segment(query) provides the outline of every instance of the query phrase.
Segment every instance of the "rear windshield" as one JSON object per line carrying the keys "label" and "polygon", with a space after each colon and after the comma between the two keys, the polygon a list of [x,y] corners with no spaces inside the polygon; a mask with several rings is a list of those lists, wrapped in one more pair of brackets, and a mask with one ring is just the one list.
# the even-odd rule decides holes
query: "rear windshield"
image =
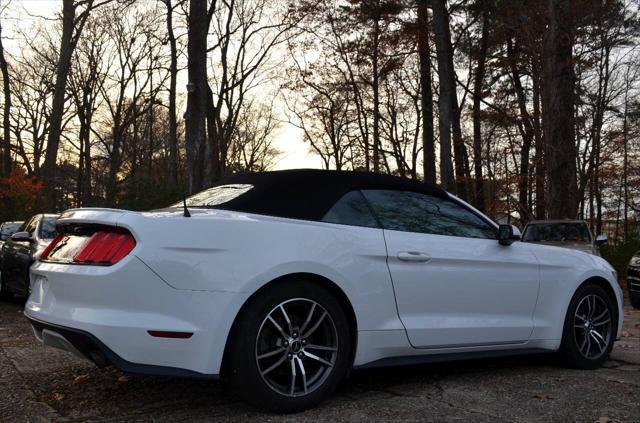
{"label": "rear windshield", "polygon": [[558,223],[536,224],[529,224],[526,228],[523,237],[523,241],[528,242],[570,242],[591,243],[591,237],[586,223],[574,222],[572,223]]}
{"label": "rear windshield", "polygon": [[[186,203],[188,207],[212,207],[226,203],[239,197],[252,189],[254,185],[248,184],[230,184],[228,185],[223,185],[210,188],[196,194],[186,199]],[[183,202],[178,202],[169,207],[183,207]]]}
{"label": "rear windshield", "polygon": [[41,223],[39,233],[39,237],[42,239],[51,239],[55,238],[56,234],[55,223],[57,218],[51,217],[44,217]]}
{"label": "rear windshield", "polygon": [[4,241],[8,239],[14,233],[19,229],[22,224],[22,222],[7,222],[3,224],[2,224],[0,232],[0,240]]}

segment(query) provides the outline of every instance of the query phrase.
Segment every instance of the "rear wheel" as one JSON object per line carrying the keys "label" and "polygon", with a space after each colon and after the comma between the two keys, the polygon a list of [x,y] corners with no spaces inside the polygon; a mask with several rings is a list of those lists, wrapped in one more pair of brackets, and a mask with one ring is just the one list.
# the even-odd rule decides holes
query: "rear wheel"
{"label": "rear wheel", "polygon": [[599,367],[606,361],[611,350],[615,339],[616,321],[614,301],[603,288],[594,284],[588,284],[579,288],[572,299],[566,315],[561,349],[570,366],[583,369],[594,369]]}
{"label": "rear wheel", "polygon": [[228,348],[223,377],[227,378],[236,393],[247,401],[257,406],[279,412],[297,412],[314,406],[333,392],[344,377],[350,365],[351,349],[351,340],[348,321],[339,303],[329,291],[320,286],[302,281],[285,281],[268,289],[250,303],[239,318]]}

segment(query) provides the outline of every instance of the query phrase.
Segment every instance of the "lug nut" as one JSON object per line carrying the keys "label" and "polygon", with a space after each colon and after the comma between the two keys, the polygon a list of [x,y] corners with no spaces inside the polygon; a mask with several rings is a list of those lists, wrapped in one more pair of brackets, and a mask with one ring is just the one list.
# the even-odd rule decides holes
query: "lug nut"
{"label": "lug nut", "polygon": [[307,340],[305,339],[304,339],[301,341],[302,345],[306,345],[307,344]]}
{"label": "lug nut", "polygon": [[286,348],[289,344],[290,343],[286,340],[285,339],[284,343],[283,343]]}
{"label": "lug nut", "polygon": [[287,356],[289,360],[290,358],[290,361],[293,357],[293,354],[291,353],[290,352]]}
{"label": "lug nut", "polygon": [[298,356],[299,358],[303,358],[303,353],[302,352],[298,352]]}
{"label": "lug nut", "polygon": [[293,335],[294,338],[297,338],[298,337],[298,333],[296,332],[294,332]]}

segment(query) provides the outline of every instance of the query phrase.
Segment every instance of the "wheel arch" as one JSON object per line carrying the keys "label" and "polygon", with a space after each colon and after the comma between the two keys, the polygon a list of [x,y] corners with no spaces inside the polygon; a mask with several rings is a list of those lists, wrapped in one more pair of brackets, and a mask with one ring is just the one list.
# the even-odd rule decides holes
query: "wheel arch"
{"label": "wheel arch", "polygon": [[275,285],[284,281],[295,279],[303,280],[307,283],[315,284],[329,290],[332,295],[337,299],[345,312],[348,321],[352,344],[352,348],[350,352],[350,361],[353,362],[357,348],[357,339],[358,327],[356,315],[352,304],[345,292],[336,283],[324,276],[313,273],[302,272],[284,274],[271,280],[263,285],[247,298],[237,312],[227,336],[220,368],[220,373],[223,378],[227,367],[227,360],[229,356],[229,347],[232,343],[233,337],[237,335],[237,326],[239,321],[239,317],[249,306],[253,300]]}
{"label": "wheel arch", "polygon": [[611,300],[615,305],[613,312],[615,321],[615,325],[611,326],[617,330],[618,323],[620,318],[619,313],[619,308],[618,299],[615,291],[611,284],[608,280],[603,277],[599,276],[591,276],[582,282],[575,290],[573,295],[582,287],[588,284],[594,284],[602,288],[609,296]]}

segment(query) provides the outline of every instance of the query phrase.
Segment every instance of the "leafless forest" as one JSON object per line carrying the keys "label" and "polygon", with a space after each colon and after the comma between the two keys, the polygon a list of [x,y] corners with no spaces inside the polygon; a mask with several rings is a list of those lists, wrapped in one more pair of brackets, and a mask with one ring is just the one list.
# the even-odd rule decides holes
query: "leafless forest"
{"label": "leafless forest", "polygon": [[[54,211],[77,206],[101,206],[146,209],[163,206],[233,173],[272,169],[287,146],[303,142],[327,168],[391,173],[442,185],[493,217],[522,224],[531,219],[577,217],[589,220],[595,233],[608,232],[617,242],[634,236],[640,205],[640,17],[638,0],[143,0],[60,0],[51,16],[33,16],[24,23],[6,18],[25,6],[20,1],[1,1],[0,69],[2,78],[2,178],[0,182],[1,218],[19,219],[36,210]],[[13,30],[11,39],[4,34],[9,25]]]}

